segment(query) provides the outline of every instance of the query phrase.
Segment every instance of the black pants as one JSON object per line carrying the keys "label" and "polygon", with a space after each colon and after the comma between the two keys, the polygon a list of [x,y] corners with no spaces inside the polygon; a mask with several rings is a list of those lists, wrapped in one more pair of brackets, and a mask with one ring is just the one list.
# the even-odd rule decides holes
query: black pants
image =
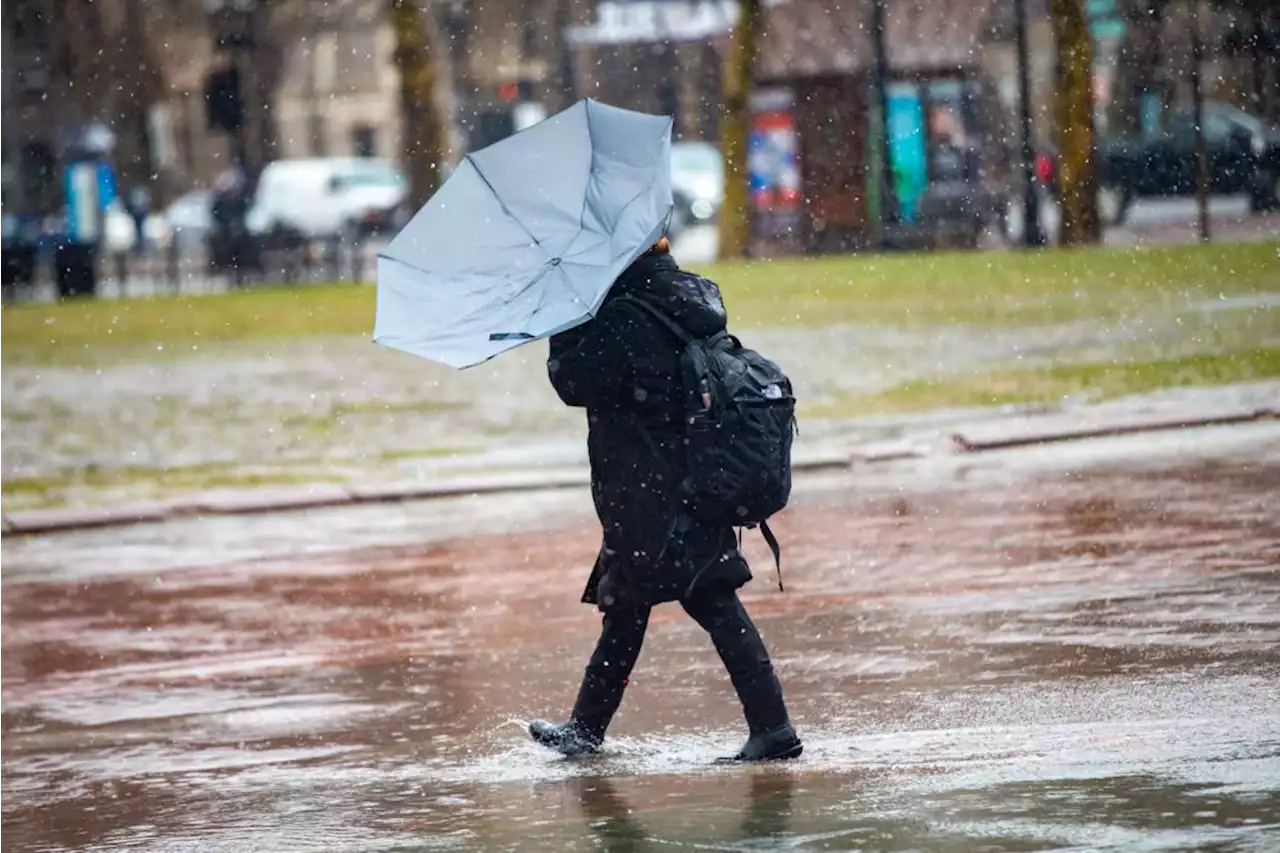
{"label": "black pants", "polygon": [[[742,703],[745,717],[752,732],[771,730],[787,722],[788,718],[779,683],[760,635],[734,590],[705,590],[680,603],[687,613],[709,634]],[[573,712],[573,721],[590,737],[601,739],[619,705],[632,670],[639,656],[650,614],[650,607],[610,608],[604,612],[602,632],[585,674]]]}

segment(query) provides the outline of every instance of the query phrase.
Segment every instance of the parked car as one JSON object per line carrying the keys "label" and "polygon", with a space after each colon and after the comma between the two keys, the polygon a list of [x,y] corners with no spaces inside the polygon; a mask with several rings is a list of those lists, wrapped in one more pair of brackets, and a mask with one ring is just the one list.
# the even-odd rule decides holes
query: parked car
{"label": "parked car", "polygon": [[[1105,225],[1122,224],[1133,201],[1141,197],[1190,196],[1196,192],[1196,129],[1194,112],[1189,105],[1173,110],[1162,130],[1154,133],[1118,137],[1098,144],[1099,215]],[[1248,193],[1255,212],[1280,207],[1280,130],[1231,105],[1219,102],[1206,102],[1204,128],[1209,160],[1210,191],[1222,194]],[[1037,175],[1053,195],[1057,196],[1057,154],[1048,150],[1037,157]]]}
{"label": "parked car", "polygon": [[248,232],[256,236],[284,233],[306,240],[339,237],[349,222],[359,220],[368,210],[391,207],[403,200],[407,191],[407,182],[403,174],[384,160],[334,157],[278,160],[267,165],[259,177],[256,191],[245,221]]}
{"label": "parked car", "polygon": [[394,204],[369,208],[357,217],[348,222],[342,236],[345,242],[358,242],[374,237],[392,237],[407,223],[414,213],[407,200],[402,200]]}
{"label": "parked car", "polygon": [[157,245],[172,246],[180,256],[192,256],[200,253],[206,244],[214,223],[212,214],[213,194],[207,189],[195,189],[181,196],[169,205],[164,211],[152,214],[147,221],[148,237]]}
{"label": "parked car", "polygon": [[706,142],[676,142],[671,147],[672,184],[674,209],[668,235],[675,238],[684,228],[713,221],[723,203],[725,182],[723,157],[715,146]]}

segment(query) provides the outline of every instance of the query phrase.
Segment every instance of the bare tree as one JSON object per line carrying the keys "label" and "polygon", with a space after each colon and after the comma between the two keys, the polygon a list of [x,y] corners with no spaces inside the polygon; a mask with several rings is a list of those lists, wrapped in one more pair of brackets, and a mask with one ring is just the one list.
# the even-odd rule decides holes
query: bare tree
{"label": "bare tree", "polygon": [[391,20],[396,39],[395,64],[400,76],[400,95],[403,124],[403,149],[410,185],[411,202],[415,205],[423,204],[440,184],[445,147],[444,128],[436,98],[436,60],[426,26],[430,16],[424,15],[417,5],[418,0],[388,0]]}
{"label": "bare tree", "polygon": [[723,76],[724,118],[721,127],[721,144],[724,158],[725,178],[724,200],[719,217],[719,253],[722,258],[736,258],[745,256],[749,250],[751,218],[747,143],[750,131],[750,96],[760,34],[763,28],[763,0],[740,0],[740,19],[733,30],[730,53]]}
{"label": "bare tree", "polygon": [[1100,226],[1097,208],[1097,173],[1094,138],[1094,104],[1092,84],[1092,44],[1084,0],[1052,0],[1051,11],[1056,45],[1055,116],[1059,152],[1059,175],[1062,216],[1060,241],[1064,246],[1097,242],[1100,236]]}

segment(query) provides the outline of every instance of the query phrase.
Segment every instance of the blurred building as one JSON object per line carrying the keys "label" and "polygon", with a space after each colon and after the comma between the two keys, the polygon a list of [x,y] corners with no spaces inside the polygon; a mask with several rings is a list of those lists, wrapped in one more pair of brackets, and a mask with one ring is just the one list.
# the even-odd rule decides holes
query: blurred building
{"label": "blurred building", "polygon": [[[58,201],[57,165],[70,137],[97,121],[111,128],[122,183],[150,182],[163,195],[210,183],[242,155],[252,169],[281,157],[341,155],[396,157],[402,149],[395,39],[384,4],[362,0],[276,0],[247,4],[225,0],[94,0],[8,0],[3,5],[5,198],[12,183],[25,203],[47,208]],[[586,95],[626,107],[675,115],[676,133],[685,139],[718,139],[721,114],[721,68],[738,5],[726,0],[422,0],[437,67],[437,97],[449,121],[453,153],[485,145]],[[929,134],[964,140],[981,133],[996,169],[1010,142],[1017,91],[1012,38],[1012,0],[885,0],[887,51],[897,98],[928,117]],[[774,137],[789,120],[811,154],[808,169],[836,168],[825,176],[861,198],[868,188],[855,183],[866,143],[870,0],[768,0],[757,77],[771,110]],[[1123,0],[1089,0],[1099,41],[1099,99],[1115,129],[1134,125],[1141,93],[1157,93],[1165,100],[1182,97],[1189,58],[1186,0],[1140,0],[1162,10],[1158,26],[1137,30],[1126,25]],[[1280,9],[1269,0],[1215,4],[1208,26],[1210,94],[1276,117],[1280,110],[1276,43],[1280,41]],[[1052,38],[1046,0],[1029,0],[1036,130],[1043,137],[1051,131]],[[240,132],[210,126],[209,80],[230,68],[238,74]],[[813,161],[813,151],[834,149],[836,136],[848,157]],[[777,111],[779,96],[796,105],[790,120]],[[1125,72],[1146,64],[1153,69],[1143,78]]]}
{"label": "blurred building", "polygon": [[[395,159],[401,148],[399,81],[394,62],[395,38],[383,4],[356,0],[283,0],[269,4],[226,4],[213,0],[177,0],[162,5],[141,0],[99,0],[76,13],[76,26],[59,25],[71,11],[68,0],[12,0],[3,4],[5,198],[49,210],[59,205],[58,163],[76,129],[100,121],[112,130],[115,142],[112,154],[124,183],[147,182],[162,195],[173,195],[193,185],[207,186],[235,163],[239,151],[253,171],[272,159],[309,156],[379,156]],[[575,97],[572,62],[565,39],[567,29],[590,18],[591,6],[571,0],[440,0],[426,5],[442,110],[449,118],[454,154],[486,144],[571,103]],[[210,126],[211,80],[229,69],[234,69],[240,132]],[[220,11],[252,8],[228,27]],[[10,183],[23,185],[15,195],[9,192]]]}
{"label": "blurred building", "polygon": [[[571,104],[574,97],[564,38],[565,29],[588,12],[585,4],[555,0],[455,0],[427,5],[432,28],[429,36],[437,65],[437,96],[450,119],[454,154],[495,141],[521,126]],[[273,102],[277,134],[277,157],[345,155],[395,157],[400,145],[398,76],[394,63],[395,38],[383,5],[357,2],[320,4],[324,11],[288,24],[288,30],[297,34],[297,43],[286,53],[284,70]]]}
{"label": "blurred building", "polygon": [[[815,0],[767,1],[757,67],[751,174],[757,236],[808,249],[824,246],[851,248],[871,241],[879,218],[876,158],[879,150],[873,93],[874,49],[870,38],[871,0],[851,0],[838,4]],[[984,59],[994,10],[1006,0],[886,0],[886,50],[891,71],[890,90],[894,188],[905,219],[911,219],[942,158],[988,158],[988,138],[1003,134],[1004,120]],[[686,138],[718,139],[721,113],[721,69],[739,7],[731,0],[675,2],[668,0],[601,0],[591,23],[572,32],[580,69],[578,90],[624,106],[675,114],[677,133]]]}
{"label": "blurred building", "polygon": [[104,149],[123,188],[148,185],[160,193],[181,190],[194,181],[208,181],[229,165],[231,150],[228,140],[208,129],[203,87],[206,72],[215,63],[215,52],[200,1],[154,4],[139,0],[105,0],[72,6],[67,0],[12,0],[3,4],[5,98],[3,108],[5,169],[14,176],[15,205],[49,213],[61,205],[61,165],[90,128],[106,129]]}

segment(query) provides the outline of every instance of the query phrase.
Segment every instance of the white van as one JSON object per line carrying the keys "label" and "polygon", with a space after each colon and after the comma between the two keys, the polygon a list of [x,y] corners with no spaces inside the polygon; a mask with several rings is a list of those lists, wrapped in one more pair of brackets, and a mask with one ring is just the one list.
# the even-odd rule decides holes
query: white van
{"label": "white van", "polygon": [[291,230],[311,240],[340,236],[348,224],[363,217],[370,210],[390,208],[400,203],[407,194],[407,181],[403,173],[383,159],[335,158],[303,158],[274,161],[266,166],[260,176],[253,203],[246,217],[246,226],[251,233],[260,235],[279,230]]}

